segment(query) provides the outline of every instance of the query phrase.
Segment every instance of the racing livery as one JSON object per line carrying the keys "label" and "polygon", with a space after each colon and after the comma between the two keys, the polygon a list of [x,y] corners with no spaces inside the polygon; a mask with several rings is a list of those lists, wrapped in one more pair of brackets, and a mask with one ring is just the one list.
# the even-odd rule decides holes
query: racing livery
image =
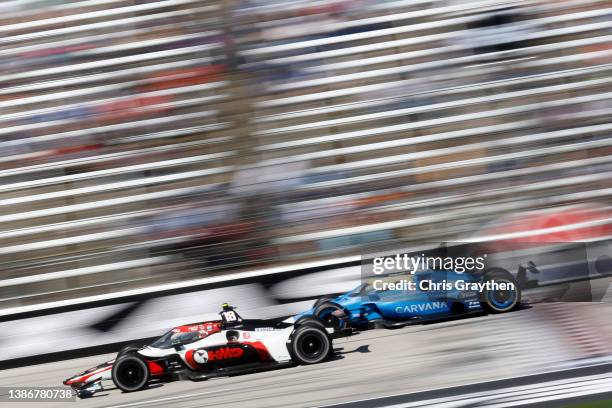
{"label": "racing livery", "polygon": [[128,345],[121,349],[114,360],[106,362],[65,380],[64,384],[76,389],[78,397],[87,397],[104,388],[102,382],[111,379],[115,386],[125,392],[131,392],[143,389],[151,382],[170,381],[177,379],[204,380],[212,377],[228,375],[298,364],[314,364],[324,361],[333,350],[331,340],[332,329],[311,318],[276,320],[254,320],[242,319],[233,307],[224,304],[220,320],[185,325],[174,328],[149,345],[143,346]]}
{"label": "racing livery", "polygon": [[[299,314],[295,318],[313,317],[327,325],[332,325],[341,330],[364,329],[380,326],[390,328],[446,318],[459,315],[484,312],[501,313],[513,310],[521,303],[521,288],[514,276],[506,271],[498,269],[493,269],[479,276],[448,270],[439,270],[425,269],[412,274],[392,274],[379,279],[370,279],[352,290],[333,299],[323,298],[316,301],[311,309]],[[473,289],[491,287],[493,282],[497,282],[501,286],[508,286],[514,289],[477,290]],[[444,288],[440,290],[430,290],[433,288]]]}

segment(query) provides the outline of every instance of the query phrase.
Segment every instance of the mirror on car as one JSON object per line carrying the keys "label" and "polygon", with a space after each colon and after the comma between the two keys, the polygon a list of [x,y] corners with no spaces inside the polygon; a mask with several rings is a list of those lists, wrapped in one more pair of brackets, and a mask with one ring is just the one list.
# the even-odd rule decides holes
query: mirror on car
{"label": "mirror on car", "polygon": [[180,350],[183,346],[184,345],[183,341],[179,338],[172,340],[172,347],[176,350]]}

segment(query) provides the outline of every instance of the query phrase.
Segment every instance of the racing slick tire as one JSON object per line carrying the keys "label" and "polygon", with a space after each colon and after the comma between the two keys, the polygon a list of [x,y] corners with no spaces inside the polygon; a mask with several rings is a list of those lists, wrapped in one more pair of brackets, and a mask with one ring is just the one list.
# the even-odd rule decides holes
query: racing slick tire
{"label": "racing slick tire", "polygon": [[314,313],[313,313],[315,318],[324,325],[328,327],[332,327],[336,328],[339,327],[339,319],[333,315],[333,312],[342,311],[342,307],[334,303],[328,302],[323,302],[316,307]]}
{"label": "racing slick tire", "polygon": [[311,325],[305,325],[297,328],[293,334],[290,346],[290,350],[293,360],[300,365],[306,365],[319,363],[326,359],[330,353],[332,349],[330,337],[324,329]]}
{"label": "racing slick tire", "polygon": [[312,326],[322,329],[320,330],[325,330],[326,326],[322,323],[313,317],[309,316],[304,316],[296,321],[294,324],[296,327],[301,326]]}
{"label": "racing slick tire", "polygon": [[313,309],[317,309],[318,307],[319,306],[324,303],[328,302],[332,299],[326,297],[322,297],[318,299],[317,299],[313,306]]}
{"label": "racing slick tire", "polygon": [[134,343],[131,343],[124,346],[118,351],[116,359],[123,355],[139,350],[142,346],[138,344]]}
{"label": "racing slick tire", "polygon": [[521,290],[518,283],[512,274],[502,269],[492,269],[494,270],[487,271],[484,276],[484,281],[494,281],[497,283],[512,283],[514,286],[514,290],[484,290],[481,295],[481,304],[484,310],[493,314],[509,312],[517,308],[521,301]]}
{"label": "racing slick tire", "polygon": [[120,389],[125,392],[133,392],[143,389],[147,384],[150,377],[150,373],[146,361],[136,353],[128,353],[120,357],[114,362],[112,370],[112,379],[114,384]]}

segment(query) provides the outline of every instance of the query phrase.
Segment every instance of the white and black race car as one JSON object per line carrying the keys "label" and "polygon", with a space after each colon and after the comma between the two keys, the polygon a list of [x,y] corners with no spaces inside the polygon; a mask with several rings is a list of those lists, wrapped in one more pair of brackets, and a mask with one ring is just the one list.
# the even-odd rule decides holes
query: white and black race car
{"label": "white and black race car", "polygon": [[103,389],[103,381],[111,379],[115,386],[125,392],[131,392],[143,389],[151,382],[165,382],[179,379],[204,380],[213,377],[245,373],[284,366],[314,364],[322,362],[333,352],[331,336],[334,330],[313,319],[306,318],[296,321],[292,318],[284,320],[258,320],[242,319],[233,307],[224,303],[220,320],[203,322],[176,327],[147,346],[128,345],[121,349],[114,360],[106,362],[67,379],[63,383],[72,387],[80,397],[87,397]]}

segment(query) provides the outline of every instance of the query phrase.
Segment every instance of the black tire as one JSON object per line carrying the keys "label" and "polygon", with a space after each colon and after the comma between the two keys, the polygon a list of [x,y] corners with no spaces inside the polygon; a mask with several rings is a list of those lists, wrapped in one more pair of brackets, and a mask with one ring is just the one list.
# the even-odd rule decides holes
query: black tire
{"label": "black tire", "polygon": [[333,312],[337,310],[342,310],[342,307],[334,303],[328,302],[324,302],[315,308],[314,317],[325,326],[330,327],[338,327],[338,318],[332,315]]}
{"label": "black tire", "polygon": [[290,348],[291,354],[295,362],[302,365],[306,365],[319,363],[325,360],[328,356],[332,349],[330,337],[326,331],[318,327],[310,325],[297,327],[292,337]]}
{"label": "black tire", "polygon": [[319,328],[322,330],[325,330],[325,325],[313,317],[309,316],[305,316],[296,321],[294,324],[296,327],[301,326],[311,326]]}
{"label": "black tire", "polygon": [[129,353],[120,357],[114,362],[112,370],[112,379],[114,384],[120,389],[125,392],[133,392],[143,389],[147,384],[150,377],[150,373],[147,364],[142,357],[134,353]]}
{"label": "black tire", "polygon": [[123,355],[133,352],[138,351],[142,346],[138,344],[134,343],[131,343],[124,346],[118,351],[116,359]]}
{"label": "black tire", "polygon": [[317,300],[314,304],[312,308],[315,309],[322,304],[326,302],[329,302],[331,299],[324,297],[318,299]]}
{"label": "black tire", "polygon": [[506,271],[501,269],[487,271],[484,275],[484,281],[494,281],[498,283],[512,283],[515,289],[513,290],[500,291],[502,290],[492,291],[484,290],[481,295],[481,303],[483,308],[490,313],[504,313],[509,312],[517,308],[521,301],[521,290],[519,285],[513,275]]}

